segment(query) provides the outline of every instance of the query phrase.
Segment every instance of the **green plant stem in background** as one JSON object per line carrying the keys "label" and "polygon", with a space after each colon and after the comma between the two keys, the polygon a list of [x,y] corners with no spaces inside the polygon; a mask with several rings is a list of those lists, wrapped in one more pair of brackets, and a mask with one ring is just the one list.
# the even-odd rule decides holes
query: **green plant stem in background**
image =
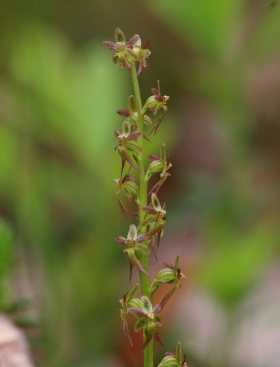
{"label": "green plant stem in background", "polygon": [[[143,206],[147,206],[147,183],[145,179],[145,173],[143,157],[144,146],[143,135],[138,140],[139,145],[141,149],[138,154],[139,179],[139,217],[140,229],[142,233],[145,233],[145,226],[143,225],[144,219],[144,211],[140,209],[142,205]],[[142,111],[142,102],[140,89],[139,85],[137,72],[135,62],[133,62],[131,72],[132,78],[138,113],[138,129],[143,132],[144,119]],[[153,367],[153,339],[146,347],[144,350],[144,367]],[[149,279],[144,273],[140,272],[141,287],[141,291],[142,295],[148,296],[152,303],[152,296],[149,291],[150,284],[149,283]],[[148,274],[149,272],[149,256],[145,255],[141,255],[140,260]],[[145,335],[143,335],[143,336],[145,340]]]}

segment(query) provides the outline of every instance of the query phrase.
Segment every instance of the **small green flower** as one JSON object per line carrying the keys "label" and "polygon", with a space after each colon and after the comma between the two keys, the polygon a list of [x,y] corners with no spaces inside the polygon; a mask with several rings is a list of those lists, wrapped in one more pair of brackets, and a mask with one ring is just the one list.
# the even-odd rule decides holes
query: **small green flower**
{"label": "small green flower", "polygon": [[153,95],[148,98],[145,103],[143,107],[142,113],[144,114],[148,111],[152,111],[154,116],[155,115],[161,110],[163,110],[163,112],[161,116],[149,134],[156,133],[159,127],[162,122],[164,116],[168,109],[167,105],[166,105],[170,97],[166,95],[161,95],[160,87],[160,83],[158,80],[158,88],[152,88],[151,90],[153,94]]}
{"label": "small green flower", "polygon": [[159,314],[162,310],[161,306],[157,305],[153,306],[151,302],[147,296],[142,296],[141,299],[137,299],[138,306],[130,307],[128,308],[128,312],[133,314],[137,319],[136,324],[135,322],[134,330],[137,332],[143,329],[145,333],[146,337],[143,347],[144,349],[154,337],[163,347],[163,343],[160,338],[158,333],[158,329],[161,325],[161,320]]}
{"label": "small green flower", "polygon": [[143,266],[137,256],[137,252],[148,256],[150,253],[148,246],[143,243],[148,240],[151,236],[147,233],[140,234],[138,235],[136,226],[133,224],[130,225],[128,233],[126,238],[122,236],[118,236],[114,239],[118,242],[125,245],[127,247],[123,251],[128,257],[130,265],[130,274],[129,278],[131,281],[133,266],[137,266],[138,270],[148,276],[148,274]]}

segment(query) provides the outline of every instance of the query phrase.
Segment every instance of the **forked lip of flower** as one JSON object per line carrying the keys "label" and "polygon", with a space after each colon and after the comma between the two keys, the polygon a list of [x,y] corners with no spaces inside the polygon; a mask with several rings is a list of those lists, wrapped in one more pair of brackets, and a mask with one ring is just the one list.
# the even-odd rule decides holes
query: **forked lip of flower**
{"label": "forked lip of flower", "polygon": [[156,97],[154,97],[158,102],[162,102],[162,103],[166,104],[167,102],[170,98],[171,97],[166,95],[162,96],[160,93],[160,90],[157,88],[152,88],[151,90],[153,94]]}
{"label": "forked lip of flower", "polygon": [[182,279],[186,278],[185,274],[180,271],[179,274],[180,279]]}
{"label": "forked lip of flower", "polygon": [[119,186],[123,185],[122,184],[122,180],[118,178],[117,179],[113,179],[114,182]]}
{"label": "forked lip of flower", "polygon": [[166,103],[167,103],[167,102],[170,98],[170,96],[165,95],[161,98],[163,98],[163,102]]}

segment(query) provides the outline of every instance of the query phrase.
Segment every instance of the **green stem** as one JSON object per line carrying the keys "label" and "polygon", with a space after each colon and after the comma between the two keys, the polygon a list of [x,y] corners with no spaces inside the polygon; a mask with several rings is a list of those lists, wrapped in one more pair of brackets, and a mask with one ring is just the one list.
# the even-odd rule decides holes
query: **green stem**
{"label": "green stem", "polygon": [[[139,177],[139,217],[140,230],[143,234],[145,231],[145,226],[143,225],[144,219],[144,212],[140,208],[142,206],[147,206],[147,183],[145,180],[145,171],[143,158],[144,142],[143,136],[138,138],[138,143],[141,149],[138,155]],[[144,123],[144,117],[142,113],[142,102],[136,67],[133,62],[131,72],[138,113],[138,130],[143,131]],[[153,339],[144,350],[144,367],[154,367],[153,344]],[[140,274],[141,288],[141,294],[148,296],[152,303],[152,296],[149,291],[150,284],[149,283],[149,279],[146,275],[141,272]],[[146,271],[149,273],[149,256],[143,255],[139,258]],[[145,338],[144,333],[142,338]]]}

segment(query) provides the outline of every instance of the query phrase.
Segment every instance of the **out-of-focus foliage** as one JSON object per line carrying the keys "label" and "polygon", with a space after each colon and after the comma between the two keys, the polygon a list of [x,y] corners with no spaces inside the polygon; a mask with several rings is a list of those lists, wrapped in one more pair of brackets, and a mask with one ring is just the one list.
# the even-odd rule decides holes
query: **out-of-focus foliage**
{"label": "out-of-focus foliage", "polygon": [[201,49],[201,51],[205,51],[212,56],[219,58],[224,57],[223,51],[229,40],[233,36],[234,28],[240,16],[242,7],[245,3],[241,0],[236,1],[228,0],[221,2],[215,0],[203,1],[205,0],[190,1],[178,0],[176,3],[171,0],[157,0],[150,4],[162,14],[171,27],[173,27],[183,39],[193,42],[197,49]]}
{"label": "out-of-focus foliage", "polygon": [[0,222],[0,309],[2,310],[6,306],[7,298],[7,277],[11,270],[11,265],[14,241],[13,238],[12,231],[8,224],[1,219]]}

